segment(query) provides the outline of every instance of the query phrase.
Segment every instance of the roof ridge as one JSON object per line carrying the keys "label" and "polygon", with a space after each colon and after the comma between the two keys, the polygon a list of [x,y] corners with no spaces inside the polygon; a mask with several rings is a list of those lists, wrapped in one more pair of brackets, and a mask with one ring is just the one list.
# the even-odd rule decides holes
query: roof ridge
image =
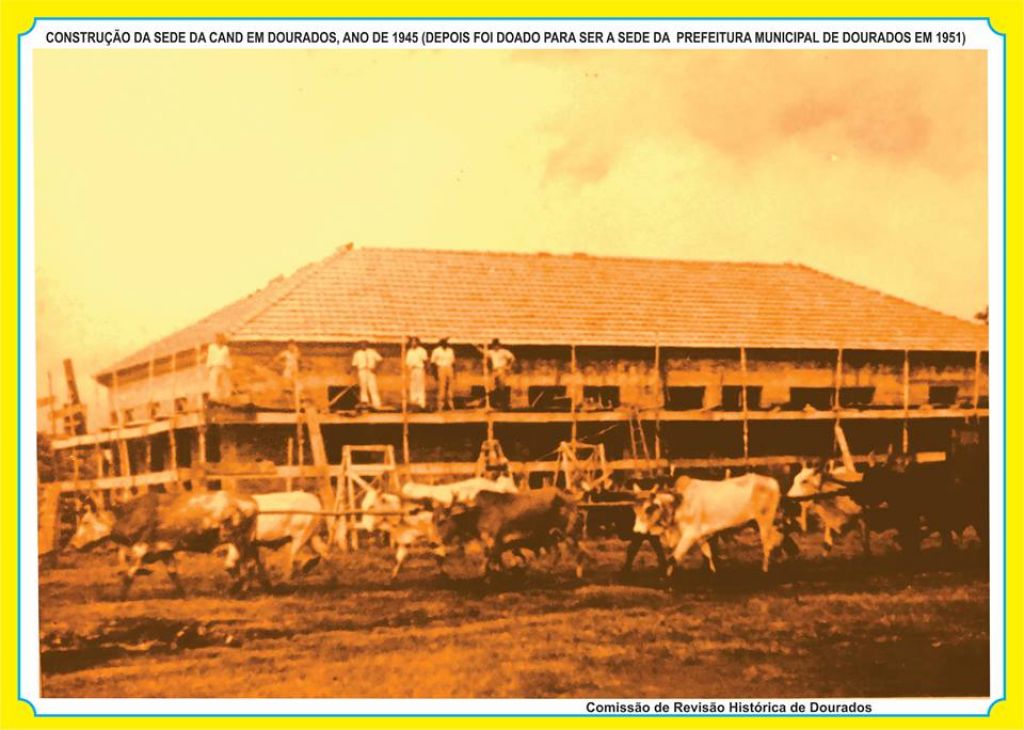
{"label": "roof ridge", "polygon": [[802,263],[793,263],[794,267],[805,269],[826,277],[858,288],[897,302],[926,310],[931,313],[964,324],[980,327],[987,327],[987,323],[971,319],[966,319],[902,297],[852,281]]}
{"label": "roof ridge", "polygon": [[661,263],[665,262],[737,266],[792,267],[802,265],[791,261],[769,261],[714,259],[643,256],[634,256],[599,254],[583,252],[555,253],[544,251],[515,251],[472,249],[435,248],[404,246],[392,247],[380,246],[366,246],[352,249],[357,252],[402,252],[516,257],[521,258],[553,258],[583,260],[594,259],[609,261],[631,261]]}

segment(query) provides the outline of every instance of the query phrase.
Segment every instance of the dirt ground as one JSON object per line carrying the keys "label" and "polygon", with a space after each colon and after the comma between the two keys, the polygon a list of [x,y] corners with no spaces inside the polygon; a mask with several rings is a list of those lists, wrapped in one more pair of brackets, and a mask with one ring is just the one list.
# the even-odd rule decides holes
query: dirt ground
{"label": "dirt ground", "polygon": [[[486,584],[474,576],[480,562],[473,555],[454,560],[452,582],[441,581],[428,553],[412,558],[395,584],[389,583],[390,555],[380,547],[334,556],[335,577],[322,567],[266,594],[227,597],[227,580],[218,562],[210,556],[184,556],[178,561],[189,597],[175,598],[162,568],[136,579],[129,601],[120,602],[114,553],[61,554],[58,566],[41,571],[41,634],[44,695],[56,697],[606,697],[977,696],[987,694],[989,641],[987,568],[979,545],[969,542],[948,555],[933,546],[911,561],[884,536],[875,540],[876,558],[863,560],[857,539],[851,536],[828,557],[822,555],[819,535],[800,538],[801,555],[778,562],[767,576],[760,574],[758,549],[749,533],[721,546],[716,575],[707,574],[698,555],[690,555],[678,581],[668,590],[655,576],[653,555],[644,548],[634,577],[619,576],[626,544],[612,540],[589,543],[594,560],[589,575],[577,581],[569,565],[550,565],[542,558],[526,571]],[[271,569],[279,571],[283,553],[266,555]]]}

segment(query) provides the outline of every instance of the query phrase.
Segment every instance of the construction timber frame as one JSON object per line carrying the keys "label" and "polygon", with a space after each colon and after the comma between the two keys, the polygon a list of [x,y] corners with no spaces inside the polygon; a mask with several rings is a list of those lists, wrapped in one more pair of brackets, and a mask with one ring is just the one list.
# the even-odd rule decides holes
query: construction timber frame
{"label": "construction timber frame", "polygon": [[[379,412],[336,411],[321,373],[310,373],[301,398],[281,394],[280,385],[268,377],[271,406],[263,406],[253,394],[237,396],[225,404],[209,402],[198,386],[156,401],[159,388],[142,388],[153,400],[118,406],[118,372],[110,379],[112,426],[99,432],[57,434],[50,443],[62,465],[60,477],[47,486],[66,492],[108,490],[119,497],[157,485],[173,488],[267,488],[272,480],[281,490],[301,486],[324,494],[344,476],[343,447],[384,443],[393,446],[396,478],[436,481],[479,473],[479,445],[493,442],[505,447],[501,457],[516,476],[552,480],[573,464],[561,444],[602,445],[605,479],[618,474],[666,474],[679,469],[739,469],[791,463],[835,450],[832,424],[845,423],[855,459],[891,445],[904,452],[945,450],[941,432],[964,420],[987,425],[985,356],[984,352],[955,353],[954,381],[935,365],[941,353],[883,353],[892,373],[884,387],[893,395],[882,405],[849,403],[848,391],[871,390],[881,366],[872,364],[855,370],[848,351],[833,350],[833,364],[825,366],[819,351],[812,379],[799,374],[792,379],[793,391],[810,391],[826,399],[816,407],[789,408],[751,401],[756,389],[777,390],[745,347],[736,348],[736,365],[707,362],[707,353],[689,355],[655,345],[648,368],[628,381],[592,364],[584,373],[585,348],[566,346],[564,372],[534,372],[529,347],[516,353],[524,365],[517,389],[533,393],[533,383],[558,384],[568,403],[559,410],[494,410],[485,394],[482,404],[438,412],[411,410],[406,397],[404,369],[395,367],[401,378],[381,377],[382,391],[398,402],[395,410]],[[632,387],[641,397],[595,409],[587,393],[593,381]],[[671,390],[693,390],[697,382],[718,390],[714,404],[709,393],[689,408],[668,403]],[[953,399],[944,404],[928,403],[931,383],[955,382]],[[462,388],[486,382],[486,367],[477,354],[477,371],[461,374]],[[691,356],[694,366],[685,372],[669,370],[670,362]],[[385,355],[404,353],[404,343],[377,344]],[[338,371],[346,371],[350,347],[340,349]],[[424,457],[420,442],[440,443]],[[351,389],[350,373],[332,377]],[[152,365],[145,370],[150,381],[162,369]],[[198,347],[191,366],[199,369],[202,357]],[[237,358],[246,358],[246,343],[239,343]],[[270,351],[264,342],[249,358]],[[482,350],[474,345],[460,363]],[[635,347],[624,356],[639,360]],[[926,360],[925,367],[911,364],[914,358]],[[551,347],[535,357],[549,357]]]}

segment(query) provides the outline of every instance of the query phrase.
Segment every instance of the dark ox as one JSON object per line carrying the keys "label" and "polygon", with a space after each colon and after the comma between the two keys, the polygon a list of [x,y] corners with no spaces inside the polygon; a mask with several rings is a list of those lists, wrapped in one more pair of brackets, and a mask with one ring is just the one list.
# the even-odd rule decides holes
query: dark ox
{"label": "dark ox", "polygon": [[148,573],[144,566],[158,561],[163,562],[178,594],[183,596],[184,590],[177,572],[175,552],[211,553],[222,547],[226,550],[225,567],[233,579],[232,592],[241,589],[246,579],[246,569],[253,565],[265,587],[270,587],[256,548],[255,537],[258,509],[256,501],[249,497],[222,491],[169,494],[148,493],[113,508],[112,513],[89,510],[83,514],[70,544],[78,550],[107,539],[119,546],[119,561],[122,577],[122,599],[126,598],[135,575]]}
{"label": "dark ox", "polygon": [[509,552],[522,557],[525,550],[535,554],[547,550],[559,550],[566,545],[575,558],[577,578],[582,576],[585,554],[578,543],[583,528],[575,498],[563,491],[555,488],[543,488],[513,494],[489,492],[480,492],[472,504],[459,504],[435,511],[435,524],[439,539],[446,545],[463,545],[476,541],[482,544],[485,554],[485,576],[502,567],[502,556]]}
{"label": "dark ox", "polygon": [[870,555],[870,532],[896,531],[896,539],[904,553],[916,553],[925,538],[934,533],[939,533],[945,547],[951,547],[953,538],[971,525],[983,540],[987,537],[987,483],[977,484],[962,478],[955,467],[946,461],[919,463],[908,455],[890,455],[883,463],[870,463],[859,481],[850,481],[821,467],[806,467],[796,477],[786,497],[812,501],[811,511],[817,515],[824,527],[826,551],[832,547],[832,533],[841,533],[854,526],[862,533],[865,555]]}

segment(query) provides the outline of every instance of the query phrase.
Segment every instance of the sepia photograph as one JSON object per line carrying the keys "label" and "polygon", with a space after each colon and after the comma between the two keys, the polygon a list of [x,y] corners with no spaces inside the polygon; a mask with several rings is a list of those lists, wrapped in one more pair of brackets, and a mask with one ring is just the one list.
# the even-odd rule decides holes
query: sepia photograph
{"label": "sepia photograph", "polygon": [[991,286],[989,52],[969,49],[546,49],[508,48],[37,48],[32,53],[34,364],[37,479],[39,689],[43,698],[587,699],[586,713],[627,714],[645,698],[677,700],[673,712],[750,712],[737,700],[814,698],[818,714],[870,713],[869,698],[988,698],[994,690],[992,551],[1002,555],[1002,522],[989,519],[1003,483],[990,484],[989,371]]}

